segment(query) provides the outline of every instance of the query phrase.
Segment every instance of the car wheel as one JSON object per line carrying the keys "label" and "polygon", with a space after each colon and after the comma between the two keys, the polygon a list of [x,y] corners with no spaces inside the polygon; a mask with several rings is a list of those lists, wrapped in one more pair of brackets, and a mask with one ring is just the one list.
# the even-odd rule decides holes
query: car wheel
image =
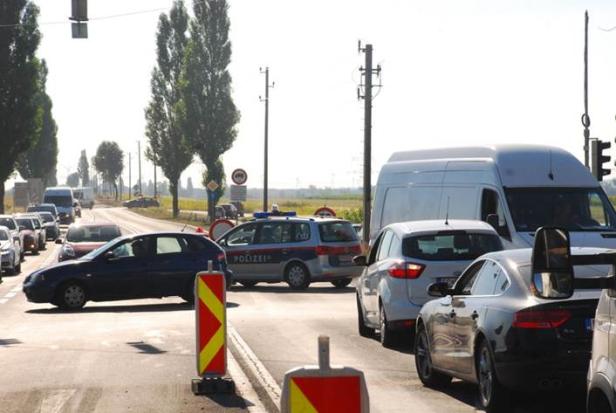
{"label": "car wheel", "polygon": [[398,342],[398,336],[395,331],[390,328],[388,323],[383,305],[379,305],[379,318],[380,340],[381,344],[385,347],[390,347],[395,346]]}
{"label": "car wheel", "polygon": [[39,250],[37,245],[37,248],[36,248],[30,252],[32,252],[32,255],[39,255]]}
{"label": "car wheel", "polygon": [[292,263],[287,267],[286,272],[286,280],[290,287],[295,290],[304,290],[309,286],[310,282],[310,276],[307,269],[303,264],[297,263]]}
{"label": "car wheel", "polygon": [[336,288],[342,288],[346,287],[350,284],[352,280],[349,278],[347,279],[345,279],[335,280],[331,282],[334,286]]}
{"label": "car wheel", "polygon": [[587,413],[612,413],[613,411],[610,405],[609,401],[602,391],[598,390],[591,391],[588,401],[588,408]]}
{"label": "car wheel", "polygon": [[251,288],[255,286],[258,282],[256,281],[244,280],[246,281],[238,281],[241,285],[247,288]]}
{"label": "car wheel", "polygon": [[425,327],[420,326],[415,340],[414,353],[415,365],[418,376],[421,382],[428,387],[441,387],[445,386],[451,382],[451,377],[434,370],[429,349],[429,341]]}
{"label": "car wheel", "polygon": [[55,301],[56,305],[63,309],[74,310],[82,308],[85,304],[87,300],[86,295],[85,289],[81,284],[74,282],[70,282],[61,286],[58,290],[57,295]]}
{"label": "car wheel", "polygon": [[43,241],[39,243],[39,246],[40,250],[46,250],[46,242],[44,239]]}
{"label": "car wheel", "polygon": [[491,351],[486,340],[483,340],[480,344],[476,354],[477,369],[479,393],[479,401],[482,408],[488,413],[504,412],[507,405],[506,394],[495,373],[494,363]]}
{"label": "car wheel", "polygon": [[360,299],[358,294],[356,294],[357,309],[358,323],[358,332],[360,336],[370,338],[374,336],[374,329],[367,326],[364,319]]}

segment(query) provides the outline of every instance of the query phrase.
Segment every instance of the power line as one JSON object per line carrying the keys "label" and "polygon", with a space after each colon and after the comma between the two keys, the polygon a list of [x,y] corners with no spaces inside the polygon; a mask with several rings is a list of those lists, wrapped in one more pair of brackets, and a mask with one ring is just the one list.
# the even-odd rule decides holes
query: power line
{"label": "power line", "polygon": [[[119,18],[132,16],[151,13],[159,12],[168,10],[165,8],[160,8],[156,9],[152,9],[129,12],[111,15],[95,17],[89,18],[89,21],[99,21]],[[37,25],[41,26],[67,24],[71,22],[67,20],[65,21],[56,21],[42,22]],[[12,28],[22,26],[22,23],[18,23],[14,24],[0,24],[0,28]]]}

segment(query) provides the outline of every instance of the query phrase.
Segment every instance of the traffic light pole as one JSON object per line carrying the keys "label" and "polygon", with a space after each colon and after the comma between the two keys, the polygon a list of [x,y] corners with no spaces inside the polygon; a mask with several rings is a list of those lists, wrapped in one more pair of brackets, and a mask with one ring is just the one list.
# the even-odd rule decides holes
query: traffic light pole
{"label": "traffic light pole", "polygon": [[588,14],[588,10],[585,13],[585,31],[584,60],[584,109],[585,111],[581,119],[584,129],[584,156],[585,166],[589,168],[589,144],[590,134],[589,130],[590,124],[590,118],[588,114],[588,23],[589,19]]}
{"label": "traffic light pole", "polygon": [[364,50],[365,56],[365,82],[364,105],[364,148],[363,183],[363,219],[362,240],[367,247],[370,237],[371,204],[371,139],[372,117],[372,55],[373,49],[371,44],[367,44]]}

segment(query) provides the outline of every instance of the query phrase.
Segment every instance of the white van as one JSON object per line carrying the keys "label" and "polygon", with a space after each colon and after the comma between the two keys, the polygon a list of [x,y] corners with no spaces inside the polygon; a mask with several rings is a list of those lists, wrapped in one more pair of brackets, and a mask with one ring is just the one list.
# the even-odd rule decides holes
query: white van
{"label": "white van", "polygon": [[69,224],[75,222],[75,209],[77,202],[74,198],[72,188],[68,187],[51,187],[46,189],[44,195],[44,203],[50,203],[55,204],[61,224]]}
{"label": "white van", "polygon": [[616,247],[616,214],[604,191],[588,170],[571,154],[559,148],[529,145],[496,145],[492,146],[451,148],[400,152],[394,153],[380,171],[374,199],[370,231],[371,244],[382,228],[390,223],[434,219],[472,219],[486,221],[494,227],[502,238],[505,248],[524,248],[532,246],[535,230],[542,226],[564,227],[570,231],[572,246]]}
{"label": "white van", "polygon": [[95,203],[94,198],[94,192],[92,187],[79,187],[73,190],[75,198],[79,201],[81,207],[86,208],[92,209]]}

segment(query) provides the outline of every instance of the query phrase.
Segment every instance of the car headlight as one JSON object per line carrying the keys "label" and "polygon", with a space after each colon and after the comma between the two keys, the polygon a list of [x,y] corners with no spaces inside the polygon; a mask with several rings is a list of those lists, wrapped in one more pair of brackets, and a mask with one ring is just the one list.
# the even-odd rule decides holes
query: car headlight
{"label": "car headlight", "polygon": [[71,246],[67,244],[63,246],[61,251],[63,256],[74,257],[75,257],[75,252],[72,246]]}

